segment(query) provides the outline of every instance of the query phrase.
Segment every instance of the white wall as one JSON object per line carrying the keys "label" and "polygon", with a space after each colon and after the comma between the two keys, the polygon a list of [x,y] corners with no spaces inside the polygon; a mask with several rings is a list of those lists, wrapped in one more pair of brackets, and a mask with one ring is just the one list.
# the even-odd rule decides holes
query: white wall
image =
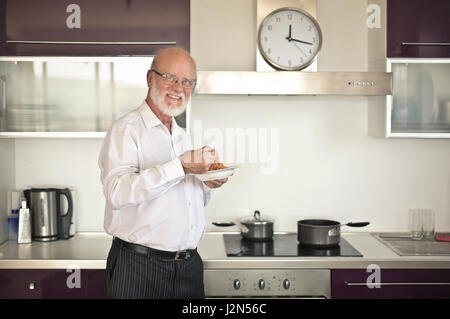
{"label": "white wall", "polygon": [[[207,211],[208,224],[213,221],[237,220],[257,209],[275,217],[275,229],[296,231],[296,221],[308,217],[322,217],[336,219],[343,222],[354,221],[371,221],[371,226],[363,230],[386,231],[407,230],[407,212],[409,208],[428,207],[437,210],[437,230],[450,230],[449,194],[450,190],[450,140],[382,139],[371,138],[367,134],[367,103],[364,97],[274,97],[199,96],[193,102],[192,120],[202,120],[203,132],[211,128],[219,128],[225,137],[226,128],[279,128],[280,145],[279,150],[280,165],[277,174],[267,175],[261,173],[259,164],[243,164],[222,190],[215,190]],[[214,142],[204,139],[214,146]]]}
{"label": "white wall", "polygon": [[[370,220],[371,226],[363,230],[386,231],[407,230],[407,209],[415,207],[428,207],[437,210],[437,230],[450,230],[450,140],[392,139],[376,139],[367,135],[367,97],[271,96],[197,96],[193,98],[192,120],[201,120],[202,132],[222,132],[225,137],[227,128],[279,128],[279,172],[271,175],[261,174],[259,163],[245,163],[222,189],[215,191],[207,209],[208,230],[215,230],[210,221],[237,220],[256,209],[275,217],[275,230],[296,231],[296,220],[307,217],[329,217],[343,222]],[[104,202],[99,179],[97,160],[101,140],[37,139],[17,139],[16,144],[16,183],[18,188],[34,184],[62,184],[74,186],[77,191],[78,217],[78,231],[102,231]],[[196,59],[199,70],[255,70],[256,1],[191,0],[191,52]],[[368,62],[367,55],[366,0],[318,0],[318,14],[325,40],[318,67],[322,71],[366,71]],[[206,137],[205,142],[212,143],[217,142]]]}
{"label": "white wall", "polygon": [[98,156],[102,141],[101,139],[16,139],[16,189],[25,189],[30,187],[44,185],[67,186],[73,188],[75,221],[77,231],[103,231],[103,221],[104,201],[97,162]]}

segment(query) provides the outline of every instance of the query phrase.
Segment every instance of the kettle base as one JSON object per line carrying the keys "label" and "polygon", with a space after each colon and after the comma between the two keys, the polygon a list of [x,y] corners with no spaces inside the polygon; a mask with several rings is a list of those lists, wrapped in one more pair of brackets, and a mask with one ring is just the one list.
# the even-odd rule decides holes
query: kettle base
{"label": "kettle base", "polygon": [[40,241],[45,242],[50,241],[54,241],[58,239],[58,236],[54,235],[56,236],[37,237],[36,237],[31,238],[35,241]]}

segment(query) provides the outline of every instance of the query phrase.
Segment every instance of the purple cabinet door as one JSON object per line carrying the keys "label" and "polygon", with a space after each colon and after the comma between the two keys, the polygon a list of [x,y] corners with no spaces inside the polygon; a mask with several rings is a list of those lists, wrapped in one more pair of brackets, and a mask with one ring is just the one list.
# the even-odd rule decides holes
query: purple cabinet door
{"label": "purple cabinet door", "polygon": [[29,298],[27,299],[41,298],[103,298],[104,294],[104,269],[83,269],[76,272],[74,270],[69,272],[65,269],[0,269],[0,299],[9,298]]}
{"label": "purple cabinet door", "polygon": [[387,0],[387,57],[450,57],[450,18],[450,1],[446,0]]}
{"label": "purple cabinet door", "polygon": [[[128,55],[152,55],[158,50],[165,47],[177,45],[189,50],[190,38],[190,0],[184,0],[79,0],[75,1],[45,0],[34,1],[22,0],[5,0],[1,6],[3,21],[3,47],[1,51],[3,55],[48,55],[71,56],[85,55],[89,56]],[[133,44],[133,42],[144,43],[148,44]]]}
{"label": "purple cabinet door", "polygon": [[[450,298],[450,269],[381,269],[378,278],[381,284],[378,289],[373,272],[368,272],[364,269],[340,269],[336,270],[332,270],[332,298],[361,299],[374,298],[405,299],[428,298]],[[367,285],[368,278],[372,286]]]}
{"label": "purple cabinet door", "polygon": [[104,298],[104,287],[105,273],[105,269],[92,269],[86,270],[81,270],[84,277],[85,286],[86,285],[83,298],[94,299],[100,299]]}

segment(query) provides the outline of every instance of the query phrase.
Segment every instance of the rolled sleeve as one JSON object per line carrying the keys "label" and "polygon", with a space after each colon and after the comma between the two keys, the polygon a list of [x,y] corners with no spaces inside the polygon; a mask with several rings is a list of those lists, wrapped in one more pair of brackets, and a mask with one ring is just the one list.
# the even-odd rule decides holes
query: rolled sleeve
{"label": "rolled sleeve", "polygon": [[164,173],[165,177],[167,180],[171,180],[178,179],[185,176],[185,173],[180,160],[179,158],[176,158],[172,160],[161,165],[160,164],[161,169]]}
{"label": "rolled sleeve", "polygon": [[136,136],[128,126],[118,126],[112,128],[106,137],[99,157],[99,164],[101,171],[101,179],[105,197],[113,209],[120,209],[126,207],[137,205],[147,200],[151,200],[164,193],[171,187],[183,179],[185,175],[180,161],[177,157],[165,163],[149,167],[143,170],[139,169],[138,141]]}

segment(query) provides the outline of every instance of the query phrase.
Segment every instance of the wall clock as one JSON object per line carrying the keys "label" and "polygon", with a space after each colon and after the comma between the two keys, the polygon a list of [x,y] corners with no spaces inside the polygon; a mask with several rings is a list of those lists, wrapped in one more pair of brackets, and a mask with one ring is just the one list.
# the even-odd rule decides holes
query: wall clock
{"label": "wall clock", "polygon": [[278,70],[295,71],[304,69],[312,63],[321,49],[322,43],[322,33],[318,22],[307,12],[297,8],[286,7],[275,10],[270,13],[264,18],[259,27],[258,36],[258,48],[262,56],[267,63]]}

